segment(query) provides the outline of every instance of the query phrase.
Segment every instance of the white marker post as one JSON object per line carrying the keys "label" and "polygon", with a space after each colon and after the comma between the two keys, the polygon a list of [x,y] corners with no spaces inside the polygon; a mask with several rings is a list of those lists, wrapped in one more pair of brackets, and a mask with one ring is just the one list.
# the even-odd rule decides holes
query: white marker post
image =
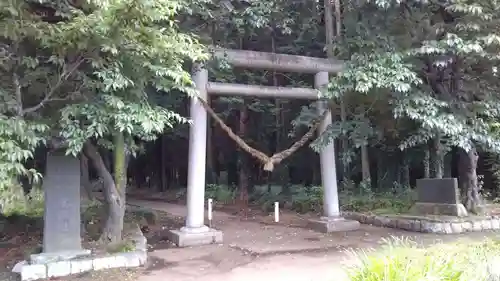
{"label": "white marker post", "polygon": [[213,199],[209,198],[208,201],[208,213],[209,227],[212,227],[212,209]]}
{"label": "white marker post", "polygon": [[279,202],[275,202],[274,205],[274,218],[275,222],[279,222]]}

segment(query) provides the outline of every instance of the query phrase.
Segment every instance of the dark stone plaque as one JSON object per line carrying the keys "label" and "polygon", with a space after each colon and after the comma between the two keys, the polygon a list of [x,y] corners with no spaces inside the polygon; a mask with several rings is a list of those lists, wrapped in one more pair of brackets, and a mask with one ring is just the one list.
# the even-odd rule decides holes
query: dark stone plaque
{"label": "dark stone plaque", "polygon": [[45,198],[44,228],[43,241],[43,253],[53,253],[73,251],[82,251],[80,233],[80,162],[78,158],[63,155],[59,152],[55,152],[48,155],[47,160],[46,173],[43,183]]}
{"label": "dark stone plaque", "polygon": [[460,204],[460,195],[458,187],[458,183],[456,178],[445,178],[441,179],[417,179],[417,201],[425,203],[452,204]]}

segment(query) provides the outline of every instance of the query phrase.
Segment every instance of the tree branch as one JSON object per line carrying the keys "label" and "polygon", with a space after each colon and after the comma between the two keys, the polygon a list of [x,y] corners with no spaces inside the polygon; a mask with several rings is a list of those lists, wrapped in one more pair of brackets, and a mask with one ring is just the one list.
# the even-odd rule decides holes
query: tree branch
{"label": "tree branch", "polygon": [[26,114],[32,113],[40,109],[46,104],[50,102],[59,101],[63,101],[71,99],[71,94],[64,98],[54,98],[52,97],[57,90],[76,70],[84,61],[84,60],[81,56],[67,71],[63,71],[55,85],[48,91],[42,100],[36,105],[22,110],[22,116]]}
{"label": "tree branch", "polygon": [[15,70],[13,72],[13,77],[12,75],[14,89],[15,93],[16,103],[16,112],[17,116],[22,117],[24,114],[23,110],[22,97],[21,86],[20,82],[19,77]]}
{"label": "tree branch", "polygon": [[91,160],[93,164],[96,169],[96,171],[100,178],[102,178],[104,184],[103,189],[105,197],[107,202],[111,202],[112,198],[112,191],[109,190],[109,188],[115,188],[114,180],[111,174],[107,168],[97,148],[88,140],[84,145],[83,152],[86,157]]}

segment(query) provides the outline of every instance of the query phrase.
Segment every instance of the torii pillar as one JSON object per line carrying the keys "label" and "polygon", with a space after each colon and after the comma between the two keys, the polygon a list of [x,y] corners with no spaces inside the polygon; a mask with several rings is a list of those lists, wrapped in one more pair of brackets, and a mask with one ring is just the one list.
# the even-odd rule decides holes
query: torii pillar
{"label": "torii pillar", "polygon": [[[321,174],[323,190],[323,216],[319,219],[310,220],[308,224],[310,228],[324,233],[344,231],[351,231],[359,229],[360,225],[359,221],[345,219],[340,215],[337,179],[334,142],[330,142],[327,146],[323,147],[320,153],[320,158]],[[315,88],[320,90],[326,87],[329,81],[328,72],[320,72],[315,75]],[[332,122],[331,114],[327,114],[325,118],[321,123],[319,127],[318,133],[323,133]],[[325,110],[329,110],[327,106],[327,101],[321,100],[317,102],[318,115],[322,115]]]}
{"label": "torii pillar", "polygon": [[[185,226],[178,230],[170,230],[167,235],[170,240],[180,247],[195,246],[216,243],[222,243],[223,237],[223,232],[210,228],[205,225],[205,186],[206,164],[207,123],[207,112],[200,103],[197,98],[190,98],[190,114],[192,122],[189,132],[188,178],[187,183],[187,213]],[[199,97],[207,100],[208,71],[197,64],[193,71],[193,80],[198,91]]]}

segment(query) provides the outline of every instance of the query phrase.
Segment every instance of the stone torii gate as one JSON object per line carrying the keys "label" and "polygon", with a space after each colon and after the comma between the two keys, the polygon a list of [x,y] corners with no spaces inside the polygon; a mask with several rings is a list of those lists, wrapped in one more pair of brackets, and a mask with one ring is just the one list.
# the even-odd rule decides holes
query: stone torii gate
{"label": "stone torii gate", "polygon": [[[207,100],[208,94],[223,95],[251,96],[265,98],[318,99],[318,90],[327,86],[329,79],[329,73],[337,73],[342,70],[342,62],[329,59],[250,51],[216,49],[215,56],[227,60],[232,66],[256,69],[268,69],[272,70],[315,74],[315,89],[303,88],[260,86],[212,82],[208,81],[208,71],[201,66],[196,66],[193,72],[193,80],[196,85],[200,98]],[[187,190],[187,215],[185,226],[178,230],[170,230],[168,236],[179,247],[200,245],[223,242],[223,235],[221,231],[210,228],[205,225],[205,191],[207,124],[207,112],[195,96],[191,99],[190,112],[192,123],[189,136],[189,156]],[[359,229],[359,222],[345,219],[341,217],[339,208],[334,145],[333,141],[320,152],[322,183],[324,194],[323,204],[324,216],[316,220],[311,220],[309,224],[312,228],[322,232],[349,231]],[[327,114],[319,128],[320,134],[332,123],[331,114]],[[326,101],[318,101],[318,114],[322,115],[327,108]]]}

